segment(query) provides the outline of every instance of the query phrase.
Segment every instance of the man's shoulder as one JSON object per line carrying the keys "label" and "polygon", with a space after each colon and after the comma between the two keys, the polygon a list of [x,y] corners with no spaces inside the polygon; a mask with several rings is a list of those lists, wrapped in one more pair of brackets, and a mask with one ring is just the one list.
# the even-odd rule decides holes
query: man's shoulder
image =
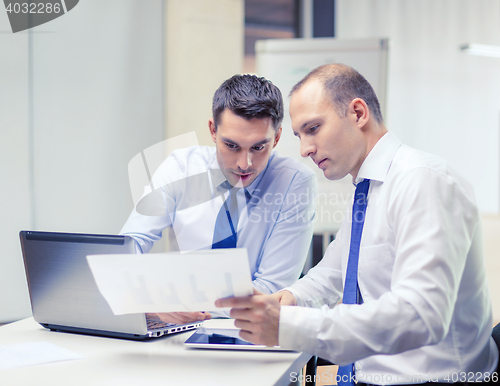
{"label": "man's shoulder", "polygon": [[411,171],[413,169],[425,169],[432,170],[439,173],[446,174],[449,170],[449,165],[447,161],[436,155],[420,150],[411,147],[403,144],[398,150],[393,160],[391,168],[393,168],[397,171],[404,173]]}
{"label": "man's shoulder", "polygon": [[404,145],[402,145],[394,157],[389,174],[396,180],[404,178],[412,178],[418,175],[423,178],[417,178],[423,183],[430,184],[429,178],[437,182],[448,184],[452,182],[457,184],[467,191],[467,194],[473,196],[473,190],[471,184],[444,159],[436,155]]}
{"label": "man's shoulder", "polygon": [[293,158],[280,155],[277,151],[273,151],[272,157],[271,158],[267,169],[267,173],[275,175],[282,173],[289,173],[295,175],[302,180],[309,179],[313,179],[315,176],[315,174],[310,167],[301,163]]}

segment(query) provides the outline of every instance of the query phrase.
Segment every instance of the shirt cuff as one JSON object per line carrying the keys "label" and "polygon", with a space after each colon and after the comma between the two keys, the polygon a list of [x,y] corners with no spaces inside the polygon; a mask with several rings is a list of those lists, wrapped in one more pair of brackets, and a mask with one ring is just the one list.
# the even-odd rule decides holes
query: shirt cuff
{"label": "shirt cuff", "polygon": [[280,347],[314,354],[317,344],[317,334],[320,330],[322,317],[322,313],[320,309],[315,309],[296,306],[282,306],[280,311],[279,328],[279,343]]}
{"label": "shirt cuff", "polygon": [[286,287],[282,289],[277,292],[287,291],[291,293],[294,297],[297,303],[297,307],[298,306],[304,307],[305,305],[300,296],[299,293],[290,287]]}

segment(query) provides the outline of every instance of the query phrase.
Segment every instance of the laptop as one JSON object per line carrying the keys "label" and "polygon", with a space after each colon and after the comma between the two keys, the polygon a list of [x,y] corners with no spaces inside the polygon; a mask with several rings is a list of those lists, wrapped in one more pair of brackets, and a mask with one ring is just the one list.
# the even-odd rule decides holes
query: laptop
{"label": "laptop", "polygon": [[204,323],[198,322],[182,325],[165,323],[155,319],[148,320],[145,314],[114,315],[106,301],[98,289],[86,259],[86,255],[135,253],[135,241],[128,236],[28,231],[20,231],[20,238],[34,320],[49,330],[142,340],[195,329]]}

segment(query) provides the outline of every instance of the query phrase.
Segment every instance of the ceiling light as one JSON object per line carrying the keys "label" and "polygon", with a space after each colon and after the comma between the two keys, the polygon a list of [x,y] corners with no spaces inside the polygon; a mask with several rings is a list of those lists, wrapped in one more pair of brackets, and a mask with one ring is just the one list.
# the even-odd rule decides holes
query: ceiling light
{"label": "ceiling light", "polygon": [[467,44],[460,47],[461,50],[468,54],[475,55],[500,58],[500,46],[480,44]]}

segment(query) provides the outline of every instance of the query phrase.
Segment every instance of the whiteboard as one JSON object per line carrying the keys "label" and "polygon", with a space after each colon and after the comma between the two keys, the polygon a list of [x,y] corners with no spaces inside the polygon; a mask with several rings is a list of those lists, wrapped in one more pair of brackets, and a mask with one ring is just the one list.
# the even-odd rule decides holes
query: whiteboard
{"label": "whiteboard", "polygon": [[382,113],[385,121],[386,102],[387,72],[389,42],[387,38],[357,39],[313,38],[315,39],[277,39],[256,41],[256,55],[257,75],[265,77],[274,83],[283,93],[285,109],[285,116],[283,122],[283,133],[277,148],[280,154],[294,158],[312,168],[318,174],[318,204],[315,223],[315,232],[336,232],[340,227],[346,208],[351,202],[353,191],[350,175],[339,181],[329,181],[311,160],[302,158],[299,152],[299,140],[293,135],[288,111],[289,99],[288,95],[294,85],[315,68],[321,65],[332,63],[341,63],[351,66],[364,76],[373,87],[378,97]]}

